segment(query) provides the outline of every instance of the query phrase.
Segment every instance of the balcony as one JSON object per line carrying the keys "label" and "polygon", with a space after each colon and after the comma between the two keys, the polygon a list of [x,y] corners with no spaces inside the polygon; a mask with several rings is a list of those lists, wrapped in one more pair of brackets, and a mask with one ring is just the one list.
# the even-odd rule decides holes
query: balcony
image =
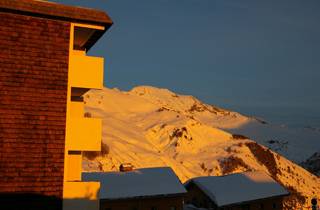
{"label": "balcony", "polygon": [[98,57],[86,56],[84,52],[74,50],[70,58],[69,69],[69,73],[70,83],[71,87],[85,88],[90,89],[102,89],[103,87],[103,74],[104,62],[104,58]]}
{"label": "balcony", "polygon": [[100,151],[101,149],[101,144],[102,124],[101,119],[89,118],[73,118],[71,117],[67,122],[67,126],[66,145],[66,149],[70,151]]}
{"label": "balcony", "polygon": [[63,197],[63,209],[66,210],[73,210],[82,209],[91,210],[95,210],[99,209],[99,197],[100,183],[98,182],[64,182]]}
{"label": "balcony", "polygon": [[76,101],[71,101],[70,106],[70,116],[73,118],[83,118],[84,116],[84,104],[81,100],[80,102]]}
{"label": "balcony", "polygon": [[65,180],[68,181],[81,181],[82,163],[82,155],[81,151],[68,151],[68,153],[65,160],[66,167],[65,170]]}

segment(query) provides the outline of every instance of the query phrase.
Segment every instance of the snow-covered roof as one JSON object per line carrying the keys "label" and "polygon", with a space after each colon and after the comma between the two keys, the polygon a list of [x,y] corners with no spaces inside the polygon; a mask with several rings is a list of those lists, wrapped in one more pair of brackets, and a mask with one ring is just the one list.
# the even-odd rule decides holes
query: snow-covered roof
{"label": "snow-covered roof", "polygon": [[223,176],[212,176],[200,177],[194,178],[185,183],[185,186],[189,185],[192,182],[198,186],[210,199],[216,203],[219,207],[228,205],[255,200],[290,194],[284,188],[264,172],[258,171],[253,172],[247,172],[234,174]]}
{"label": "snow-covered roof", "polygon": [[178,178],[172,169],[168,167],[164,167],[160,168],[147,168],[137,169],[132,171],[126,172],[92,172],[82,173],[82,181],[100,181],[100,199],[119,199],[141,197],[145,197],[163,195],[182,194],[187,192],[183,185]]}

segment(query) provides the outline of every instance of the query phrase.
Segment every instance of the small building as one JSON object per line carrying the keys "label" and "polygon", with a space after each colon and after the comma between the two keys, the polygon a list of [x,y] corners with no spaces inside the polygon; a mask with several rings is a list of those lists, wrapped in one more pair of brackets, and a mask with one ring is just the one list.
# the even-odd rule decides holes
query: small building
{"label": "small building", "polygon": [[200,208],[207,208],[217,210],[279,210],[283,209],[282,205],[283,197],[289,195],[287,190],[269,176],[263,172],[256,171],[254,172],[247,172],[234,174],[223,176],[215,176],[199,177],[191,179],[184,184],[188,192],[184,202],[187,204],[191,204]]}
{"label": "small building", "polygon": [[172,169],[168,167],[162,167],[160,168],[143,168],[130,171],[108,172],[100,172],[82,173],[83,180],[88,181],[99,181],[101,185],[100,190],[100,209],[103,210],[183,210],[183,199],[187,192],[182,184]]}
{"label": "small building", "polygon": [[122,172],[126,172],[134,170],[133,169],[133,165],[130,163],[124,163],[120,165],[119,170]]}

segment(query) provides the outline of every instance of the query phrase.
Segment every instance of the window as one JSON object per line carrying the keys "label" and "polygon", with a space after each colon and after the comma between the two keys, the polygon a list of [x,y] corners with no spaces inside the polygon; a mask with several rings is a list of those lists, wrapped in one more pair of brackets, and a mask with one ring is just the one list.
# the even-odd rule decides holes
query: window
{"label": "window", "polygon": [[273,203],[273,209],[276,209],[277,207],[276,203]]}

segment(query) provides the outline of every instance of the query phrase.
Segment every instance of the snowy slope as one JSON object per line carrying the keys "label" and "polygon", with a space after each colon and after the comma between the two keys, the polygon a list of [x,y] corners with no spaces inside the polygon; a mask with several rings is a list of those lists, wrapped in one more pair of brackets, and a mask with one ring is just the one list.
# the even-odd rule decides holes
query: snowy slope
{"label": "snowy slope", "polygon": [[[91,91],[85,95],[86,111],[86,117],[98,117],[103,119],[103,152],[99,154],[86,154],[84,162],[84,171],[104,171],[117,170],[121,163],[131,162],[136,168],[167,166],[172,167],[182,181],[198,176],[209,175],[220,175],[250,170],[261,170],[266,172],[286,187],[292,194],[285,204],[291,208],[301,204],[306,205],[314,195],[320,195],[320,182],[318,178],[292,162],[264,147],[240,135],[232,135],[232,133],[242,134],[241,129],[249,125],[271,126],[235,112],[204,104],[192,96],[178,95],[168,90],[144,86],[134,88],[128,92],[105,88],[103,91]],[[290,158],[291,152],[299,154],[306,148],[300,148],[301,151],[292,150],[289,145],[287,150],[283,154]],[[317,148],[312,145],[307,150],[306,158],[314,153]],[[260,143],[268,144],[263,138]]]}

